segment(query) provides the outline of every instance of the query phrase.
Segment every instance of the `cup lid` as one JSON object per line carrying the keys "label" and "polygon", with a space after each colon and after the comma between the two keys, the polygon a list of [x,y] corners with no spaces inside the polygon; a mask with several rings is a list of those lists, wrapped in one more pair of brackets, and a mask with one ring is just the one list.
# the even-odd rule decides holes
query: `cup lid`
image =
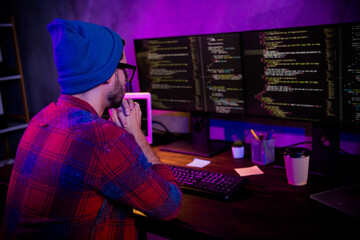
{"label": "cup lid", "polygon": [[287,148],[284,153],[284,156],[289,157],[295,158],[306,157],[310,155],[310,151],[308,149],[300,147],[289,147],[291,148]]}

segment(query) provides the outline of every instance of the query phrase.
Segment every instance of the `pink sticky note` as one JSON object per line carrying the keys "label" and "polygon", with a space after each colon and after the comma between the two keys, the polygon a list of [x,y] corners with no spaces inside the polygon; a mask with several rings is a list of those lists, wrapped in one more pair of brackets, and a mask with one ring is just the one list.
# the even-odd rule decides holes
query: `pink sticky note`
{"label": "pink sticky note", "polygon": [[265,173],[256,165],[255,165],[251,167],[241,168],[235,168],[235,171],[241,176],[242,176],[259,175]]}

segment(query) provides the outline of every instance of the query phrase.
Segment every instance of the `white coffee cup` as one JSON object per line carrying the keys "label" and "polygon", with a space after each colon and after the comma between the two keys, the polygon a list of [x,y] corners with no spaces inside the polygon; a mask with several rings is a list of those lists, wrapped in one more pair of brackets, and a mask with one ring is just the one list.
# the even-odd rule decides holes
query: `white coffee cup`
{"label": "white coffee cup", "polygon": [[292,185],[299,186],[306,185],[307,183],[308,176],[309,162],[309,150],[305,148],[295,147],[291,148],[288,148],[284,153],[284,157],[286,172],[288,183]]}

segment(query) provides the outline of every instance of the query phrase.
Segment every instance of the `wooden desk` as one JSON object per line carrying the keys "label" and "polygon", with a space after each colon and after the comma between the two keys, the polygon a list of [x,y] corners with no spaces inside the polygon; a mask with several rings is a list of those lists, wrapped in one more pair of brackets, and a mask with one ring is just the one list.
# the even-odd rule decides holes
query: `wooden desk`
{"label": "wooden desk", "polygon": [[[136,219],[137,229],[150,232],[172,239],[185,239],[191,237],[201,239],[217,238],[223,239],[322,239],[339,237],[339,239],[351,239],[359,235],[360,220],[322,205],[309,198],[311,194],[333,188],[340,184],[327,177],[315,175],[309,175],[307,186],[291,186],[287,182],[285,169],[276,168],[271,165],[259,166],[265,174],[249,176],[250,183],[245,187],[245,191],[232,202],[224,202],[187,194],[184,195],[181,211],[176,219],[168,222],[157,221],[150,218],[138,215]],[[200,158],[210,160],[211,164],[203,169],[224,173],[236,176],[235,168],[253,166],[254,164],[249,160],[244,159],[238,160],[233,159],[231,152],[227,151],[213,158]],[[183,166],[192,161],[194,156],[170,152],[160,151],[158,146],[153,148],[164,163],[169,164]]]}
{"label": "wooden desk", "polygon": [[[315,175],[309,175],[308,185],[299,187],[292,186],[287,183],[285,170],[269,166],[259,166],[264,173],[263,175],[249,176],[250,183],[245,187],[245,191],[233,202],[224,202],[192,195],[184,194],[182,208],[177,218],[171,221],[159,221],[139,215],[136,216],[136,225],[141,233],[150,232],[172,239],[285,239],[357,239],[359,235],[360,220],[320,204],[309,198],[310,194],[333,188],[343,184],[329,178]],[[250,160],[233,160],[230,150],[212,158],[200,158],[210,160],[212,163],[203,169],[237,176],[233,168],[253,166]],[[193,160],[194,156],[160,151],[158,146],[153,148],[164,163],[175,165],[184,166]],[[1,169],[0,181],[8,182],[12,167],[8,166]],[[1,198],[5,201],[6,190],[0,189]],[[0,209],[1,224],[3,208]]]}

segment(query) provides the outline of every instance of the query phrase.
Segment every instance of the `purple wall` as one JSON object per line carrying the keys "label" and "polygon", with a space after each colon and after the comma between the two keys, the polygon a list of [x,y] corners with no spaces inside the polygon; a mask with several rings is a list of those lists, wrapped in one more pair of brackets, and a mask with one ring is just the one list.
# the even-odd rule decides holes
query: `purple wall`
{"label": "purple wall", "polygon": [[[16,19],[25,78],[31,115],[35,114],[51,101],[55,101],[59,94],[60,90],[56,81],[56,70],[52,58],[52,50],[50,36],[46,30],[46,25],[57,17],[72,20],[81,20],[107,26],[118,32],[128,42],[125,50],[129,63],[136,64],[133,41],[137,38],[167,37],[173,36],[229,32],[302,26],[360,21],[360,0],[354,0],[105,0],[6,0],[12,2]],[[258,131],[267,131],[272,128],[276,129],[276,144],[280,146],[297,142],[311,140],[307,125],[299,127],[293,124],[285,126],[275,126],[264,123],[251,123],[232,121],[212,121],[211,138],[230,140],[234,134],[245,139],[249,133],[248,129],[253,128]],[[187,118],[182,114],[178,115],[171,113],[163,116],[168,128],[176,132],[186,132],[188,128]],[[346,135],[343,144],[345,149],[351,152],[360,154],[359,135],[350,136]],[[134,90],[138,90],[138,81],[136,76],[133,85]]]}
{"label": "purple wall", "polygon": [[[74,19],[87,21],[109,26],[120,34],[128,43],[126,49],[127,58],[130,63],[135,63],[133,39],[142,38],[162,37],[186,35],[229,32],[251,30],[326,24],[354,21],[360,21],[360,1],[356,0],[253,0],[172,0],[129,0],[125,1],[113,0],[102,1],[74,0],[69,2],[71,11],[70,16]],[[135,81],[134,90],[138,89],[137,81]]]}

